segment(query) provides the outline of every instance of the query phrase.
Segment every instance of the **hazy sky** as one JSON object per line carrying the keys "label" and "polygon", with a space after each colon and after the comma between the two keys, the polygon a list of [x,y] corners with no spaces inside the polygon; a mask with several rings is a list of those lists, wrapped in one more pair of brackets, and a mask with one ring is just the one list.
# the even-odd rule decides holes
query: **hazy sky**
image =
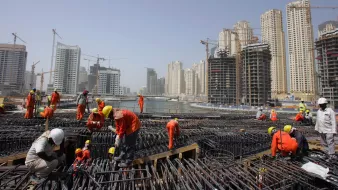
{"label": "hazy sky", "polygon": [[[28,60],[26,70],[31,70],[31,62],[41,61],[37,66],[36,71],[48,71],[50,66],[52,43],[52,29],[56,28],[63,39],[59,41],[68,45],[80,45],[83,54],[98,55],[113,58],[128,58],[124,60],[111,61],[111,66],[121,69],[121,85],[131,87],[131,91],[135,91],[146,84],[146,67],[154,67],[160,77],[166,75],[167,64],[172,61],[178,60],[183,62],[184,68],[190,67],[193,63],[205,58],[205,47],[198,42],[205,38],[216,39],[222,28],[232,28],[235,23],[240,20],[248,20],[253,28],[260,28],[260,15],[270,9],[283,9],[283,21],[285,27],[285,7],[290,0],[164,0],[66,0],[3,0],[1,3],[0,20],[0,43],[13,43],[12,31],[16,33],[27,42]],[[338,10],[324,9],[312,9],[313,24],[315,29],[315,37],[317,37],[317,25],[328,20],[337,20]],[[338,0],[312,0],[312,6],[338,6]],[[81,57],[81,66],[87,67],[88,62],[83,60],[86,56]],[[260,34],[260,30],[255,29],[254,34]],[[101,65],[108,66],[108,60]],[[49,78],[46,74],[46,84]]]}

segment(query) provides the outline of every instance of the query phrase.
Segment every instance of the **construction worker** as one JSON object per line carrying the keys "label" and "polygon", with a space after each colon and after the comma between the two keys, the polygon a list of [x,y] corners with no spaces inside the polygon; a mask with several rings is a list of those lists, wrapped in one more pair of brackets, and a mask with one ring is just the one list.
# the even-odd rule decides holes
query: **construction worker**
{"label": "construction worker", "polygon": [[58,93],[56,88],[55,87],[54,91],[51,96],[51,104],[54,105],[54,112],[56,109],[57,105],[60,101],[60,97],[59,93]]}
{"label": "construction worker", "polygon": [[35,94],[36,106],[36,107],[40,107],[41,105],[41,95],[40,90],[37,90]]}
{"label": "construction worker", "polygon": [[[62,129],[56,128],[49,131],[49,130],[45,132],[39,137],[34,141],[26,156],[25,164],[31,173],[35,173],[34,174],[31,179],[37,183],[41,182],[60,164],[65,160],[65,155],[63,154],[64,150],[64,133]],[[54,152],[53,149],[55,145],[60,146],[60,149],[58,153]]]}
{"label": "construction worker", "polygon": [[5,114],[5,111],[4,104],[0,104],[0,114]]}
{"label": "construction worker", "polygon": [[[102,112],[105,117],[115,121],[116,133],[115,146],[113,147],[117,148],[120,146],[120,155],[114,158],[115,161],[120,161],[122,162],[117,166],[122,167],[128,167],[132,162],[134,158],[134,154],[136,145],[136,143],[141,125],[141,123],[135,113],[128,110],[123,110],[115,109],[111,106],[105,106]],[[121,142],[124,137],[124,142],[121,147],[121,143]]]}
{"label": "construction worker", "polygon": [[104,116],[99,114],[98,110],[99,109],[95,108],[93,110],[92,108],[92,113],[89,115],[86,126],[87,126],[89,131],[91,132],[95,129],[101,130],[100,129],[103,127],[104,123]]}
{"label": "construction worker", "polygon": [[301,103],[300,101],[298,108],[299,106],[299,111],[302,111],[304,113],[306,109],[306,104],[305,104],[303,99],[301,99]]}
{"label": "construction worker", "polygon": [[51,105],[51,96],[47,96],[48,107],[49,106]]}
{"label": "construction worker", "polygon": [[259,108],[256,114],[256,119],[258,120],[262,120],[262,121],[266,120],[266,116],[263,112],[263,109],[261,108]]}
{"label": "construction worker", "polygon": [[168,130],[168,134],[169,140],[168,149],[170,150],[172,149],[174,145],[173,140],[174,140],[174,136],[177,137],[179,136],[180,132],[179,127],[178,120],[176,117],[175,119],[168,122],[166,126],[167,130]]}
{"label": "construction worker", "polygon": [[40,112],[40,116],[43,118],[48,119],[46,118],[51,119],[53,117],[54,109],[53,110],[54,105],[50,105],[52,106],[48,107],[49,106],[45,107],[45,108],[43,112]]}
{"label": "construction worker", "polygon": [[101,98],[96,98],[95,100],[97,103],[98,107],[98,111],[100,115],[102,115],[102,111],[105,106],[105,102],[100,99]]}
{"label": "construction worker", "polygon": [[81,160],[85,161],[89,161],[91,158],[90,156],[91,142],[90,140],[86,140],[85,143],[85,145],[82,150],[83,152],[83,159]]}
{"label": "construction worker", "polygon": [[271,151],[271,153],[272,157],[276,157],[276,152],[279,151],[280,151],[282,156],[288,156],[290,152],[292,155],[296,155],[298,145],[295,139],[291,138],[291,136],[287,133],[283,131],[279,130],[278,131],[275,127],[272,127],[268,128],[268,134],[272,136]]}
{"label": "construction worker", "polygon": [[83,117],[85,112],[86,106],[88,105],[87,102],[87,96],[89,92],[86,90],[84,90],[83,93],[80,94],[77,98],[77,120],[82,120]]}
{"label": "construction worker", "polygon": [[270,113],[270,120],[274,122],[276,122],[278,120],[277,115],[277,113],[273,108]]}
{"label": "construction worker", "polygon": [[138,94],[139,99],[138,104],[140,108],[140,113],[143,113],[144,99],[144,97],[140,94]]}
{"label": "construction worker", "polygon": [[34,96],[34,92],[35,91],[31,90],[28,95],[26,101],[26,113],[24,117],[24,118],[29,119],[33,118],[33,113],[35,101]]}
{"label": "construction worker", "polygon": [[115,151],[115,147],[110,147],[108,151],[108,157],[110,161],[113,161],[113,159]]}
{"label": "construction worker", "polygon": [[320,133],[321,143],[325,150],[328,156],[328,160],[336,159],[335,152],[335,146],[334,137],[337,133],[336,117],[335,113],[331,108],[327,108],[327,106],[328,102],[326,98],[320,98],[319,97],[318,102],[320,108],[317,112],[316,122],[315,129],[317,131]]}
{"label": "construction worker", "polygon": [[306,124],[311,125],[313,124],[312,115],[313,114],[309,112],[311,111],[307,109],[305,112],[305,118],[304,119],[306,120],[304,120]]}
{"label": "construction worker", "polygon": [[78,168],[79,164],[80,166],[83,160],[83,152],[81,148],[77,148],[75,151],[75,155],[76,157],[73,163],[73,169],[75,173],[77,170],[77,166]]}
{"label": "construction worker", "polygon": [[304,120],[303,111],[299,111],[295,117],[294,120],[297,122],[303,122]]}
{"label": "construction worker", "polygon": [[284,132],[288,133],[291,137],[296,139],[298,145],[297,154],[298,155],[301,157],[303,157],[303,155],[307,155],[309,148],[308,142],[304,135],[295,128],[290,125],[285,125],[284,128]]}

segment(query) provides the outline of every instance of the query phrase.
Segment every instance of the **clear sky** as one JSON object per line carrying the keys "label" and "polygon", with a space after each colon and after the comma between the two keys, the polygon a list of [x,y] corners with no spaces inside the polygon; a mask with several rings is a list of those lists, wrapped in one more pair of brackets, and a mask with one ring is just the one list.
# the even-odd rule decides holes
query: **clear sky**
{"label": "clear sky", "polygon": [[[198,42],[205,38],[216,39],[222,28],[232,28],[237,21],[248,20],[253,28],[260,28],[260,15],[270,9],[278,9],[283,10],[285,27],[285,6],[290,0],[153,0],[56,0],[52,1],[46,0],[3,0],[1,3],[0,20],[0,43],[13,43],[12,31],[16,33],[27,42],[28,60],[26,70],[31,70],[32,62],[41,61],[37,66],[36,71],[48,71],[50,66],[52,43],[52,28],[56,29],[63,39],[59,41],[68,45],[80,45],[83,54],[98,55],[113,58],[128,58],[124,60],[111,61],[111,66],[121,69],[121,85],[131,87],[131,91],[135,91],[146,84],[146,67],[155,68],[159,77],[166,75],[167,64],[176,60],[182,61],[185,68],[189,68],[193,63],[205,58],[205,47]],[[337,20],[338,10],[324,9],[312,9],[312,13],[315,37],[317,37],[317,25],[328,20]],[[338,6],[338,0],[311,0],[312,6]],[[87,66],[88,62],[83,60],[84,56],[81,57],[81,66]],[[260,34],[260,30],[256,29],[254,34]],[[102,66],[108,66],[107,60]],[[49,78],[46,74],[46,84]]]}

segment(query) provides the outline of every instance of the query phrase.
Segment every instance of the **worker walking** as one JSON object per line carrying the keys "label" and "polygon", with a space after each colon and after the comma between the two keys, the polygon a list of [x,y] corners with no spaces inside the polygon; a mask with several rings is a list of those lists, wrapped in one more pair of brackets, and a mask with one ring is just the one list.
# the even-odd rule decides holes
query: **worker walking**
{"label": "worker walking", "polygon": [[311,111],[307,109],[305,113],[305,115],[304,122],[308,125],[312,125],[313,123],[312,117],[312,113],[309,112]]}
{"label": "worker walking", "polygon": [[320,108],[317,112],[317,115],[315,129],[317,131],[320,133],[320,137],[321,143],[325,150],[328,155],[328,159],[330,160],[332,159],[336,159],[335,152],[335,146],[334,137],[337,133],[336,117],[335,113],[331,108],[327,108],[327,106],[328,102],[326,98],[319,98],[318,103]]}
{"label": "worker walking", "polygon": [[115,148],[116,147],[110,147],[108,151],[108,159],[112,162],[114,158]]}
{"label": "worker walking", "polygon": [[88,118],[86,126],[87,126],[89,131],[92,132],[94,132],[92,131],[96,129],[100,130],[103,127],[104,123],[104,116],[99,114],[98,109],[96,108],[94,108]]}
{"label": "worker walking", "polygon": [[0,114],[5,114],[5,109],[4,104],[0,104]]}
{"label": "worker walking", "polygon": [[270,113],[270,120],[274,122],[276,122],[278,120],[277,115],[277,113],[273,108]]}
{"label": "worker walking", "polygon": [[[63,154],[64,150],[64,133],[62,129],[56,128],[52,130],[44,132],[43,134],[34,141],[26,156],[25,164],[31,173],[35,173],[34,174],[31,179],[31,180],[38,183],[43,181],[55,168],[65,160],[65,155]],[[55,145],[60,146],[60,150],[58,154],[53,151],[53,148]]]}
{"label": "worker walking", "polygon": [[48,119],[46,118],[51,119],[53,117],[54,109],[53,110],[54,105],[50,105],[52,106],[48,107],[49,106],[45,107],[45,108],[43,112],[40,112],[40,116],[43,118]]}
{"label": "worker walking", "polygon": [[75,119],[80,120],[82,120],[83,117],[85,112],[86,106],[88,105],[87,102],[87,96],[89,92],[86,90],[84,90],[83,93],[80,94],[77,98],[77,118]]}
{"label": "worker walking", "polygon": [[100,115],[102,115],[102,111],[105,106],[105,102],[100,99],[101,98],[96,98],[95,100],[97,103],[98,107],[98,111]]}
{"label": "worker walking", "polygon": [[26,113],[24,117],[24,118],[29,119],[33,118],[33,113],[35,102],[34,96],[34,92],[35,91],[31,90],[28,95],[26,101]]}
{"label": "worker walking", "polygon": [[304,113],[306,109],[306,104],[305,104],[303,99],[301,99],[301,103],[300,101],[298,108],[299,106],[299,111],[303,111],[301,112]]}
{"label": "worker walking", "polygon": [[138,104],[140,108],[140,113],[143,113],[144,99],[144,97],[140,94],[138,94],[139,99]]}
{"label": "worker walking", "polygon": [[297,154],[298,155],[301,157],[308,154],[309,147],[308,142],[304,135],[295,128],[290,125],[285,125],[284,128],[284,132],[288,133],[291,137],[296,139],[298,145]]}
{"label": "worker walking", "polygon": [[168,122],[166,127],[168,131],[168,135],[169,139],[168,149],[171,150],[173,148],[174,144],[174,136],[175,138],[175,139],[179,136],[180,132],[179,127],[178,120],[176,117],[175,119]]}
{"label": "worker walking", "polygon": [[270,127],[268,130],[268,134],[272,136],[271,150],[271,154],[274,158],[276,155],[276,153],[277,151],[281,152],[282,157],[283,156],[288,156],[289,154],[290,153],[295,156],[297,151],[298,145],[295,139],[291,138],[291,136],[287,133],[283,131],[279,130],[278,130],[274,127]]}
{"label": "worker walking", "polygon": [[58,105],[60,101],[60,97],[59,93],[58,93],[56,88],[55,87],[54,91],[51,96],[51,104],[54,105],[54,111],[55,111],[57,107],[57,103]]}
{"label": "worker walking", "polygon": [[[127,167],[131,164],[134,159],[134,154],[136,146],[136,143],[141,125],[141,123],[135,113],[128,110],[123,110],[115,109],[111,106],[105,106],[102,112],[106,118],[110,118],[110,119],[115,121],[116,132],[115,147],[116,149],[121,145],[120,151],[120,155],[114,158],[115,161],[120,161],[122,162],[117,166],[122,167]],[[124,137],[123,145],[121,142]]]}
{"label": "worker walking", "polygon": [[261,108],[259,108],[256,114],[256,119],[259,120],[265,121],[266,119],[266,115],[263,113],[263,109]]}
{"label": "worker walking", "polygon": [[303,122],[304,120],[303,111],[299,111],[296,116],[295,115],[294,121],[299,122]]}

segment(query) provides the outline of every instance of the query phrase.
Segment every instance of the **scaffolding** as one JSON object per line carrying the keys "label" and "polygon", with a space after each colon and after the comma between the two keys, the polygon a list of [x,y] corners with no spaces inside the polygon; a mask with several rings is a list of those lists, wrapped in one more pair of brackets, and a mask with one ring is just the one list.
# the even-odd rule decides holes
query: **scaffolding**
{"label": "scaffolding", "polygon": [[257,43],[255,44],[251,44],[244,47],[241,53],[242,67],[242,99],[244,104],[252,106],[260,106],[265,105],[268,100],[271,99],[271,73],[270,69],[271,55],[269,46],[266,44]]}

